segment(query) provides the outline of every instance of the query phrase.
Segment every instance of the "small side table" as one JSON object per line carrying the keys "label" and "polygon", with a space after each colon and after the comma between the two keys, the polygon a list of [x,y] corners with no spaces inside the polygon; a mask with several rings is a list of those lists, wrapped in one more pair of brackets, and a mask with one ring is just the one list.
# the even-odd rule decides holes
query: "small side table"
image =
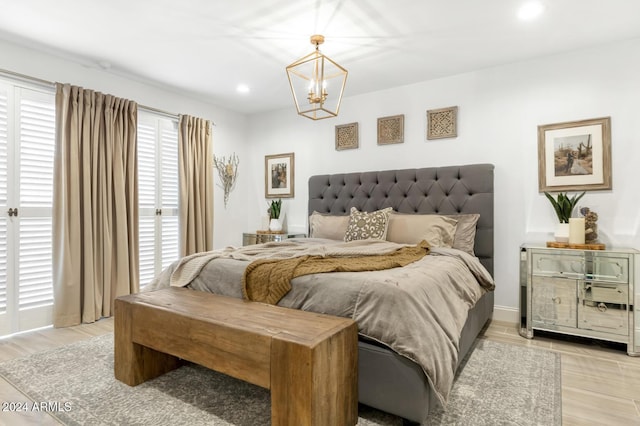
{"label": "small side table", "polygon": [[303,238],[307,236],[302,233],[270,232],[272,231],[260,231],[255,233],[243,233],[243,246],[266,243],[269,242],[276,242],[285,240],[291,238]]}
{"label": "small side table", "polygon": [[557,333],[598,339],[626,344],[628,355],[640,357],[640,287],[637,281],[637,275],[640,270],[640,252],[631,248],[612,248],[601,250],[545,247],[533,244],[523,244],[520,249],[520,334],[529,339],[534,337],[534,330],[540,330]]}

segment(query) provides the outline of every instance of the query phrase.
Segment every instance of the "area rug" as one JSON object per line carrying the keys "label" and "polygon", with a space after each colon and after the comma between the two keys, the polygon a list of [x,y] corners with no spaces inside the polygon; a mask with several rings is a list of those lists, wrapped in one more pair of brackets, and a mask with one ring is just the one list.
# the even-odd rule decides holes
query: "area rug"
{"label": "area rug", "polygon": [[[187,365],[136,387],[130,387],[116,380],[113,375],[113,335],[109,334],[0,364],[0,374],[36,404],[45,403],[47,411],[62,423],[69,425],[223,425],[245,426],[270,425],[270,399],[268,391],[196,365]],[[561,425],[560,356],[552,352],[478,339],[473,350],[459,371],[446,409],[433,411],[424,425]],[[402,419],[361,405],[358,426],[401,426]]]}

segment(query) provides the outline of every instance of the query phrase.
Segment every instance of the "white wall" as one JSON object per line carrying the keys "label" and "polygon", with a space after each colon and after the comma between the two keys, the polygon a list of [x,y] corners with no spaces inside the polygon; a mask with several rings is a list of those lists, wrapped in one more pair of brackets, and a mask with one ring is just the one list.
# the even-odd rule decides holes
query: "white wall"
{"label": "white wall", "polygon": [[232,244],[240,244],[242,230],[246,228],[246,215],[230,214],[230,209],[240,213],[246,211],[246,188],[249,183],[245,160],[248,154],[245,143],[246,137],[247,117],[242,115],[160,87],[125,78],[91,65],[65,59],[6,42],[0,41],[0,69],[54,82],[68,83],[130,99],[142,105],[166,111],[175,114],[188,114],[214,121],[213,139],[214,153],[220,156],[228,156],[234,152],[240,157],[239,175],[236,189],[232,193],[226,210],[224,206],[222,189],[218,186],[219,180],[215,170],[214,179],[215,185],[214,202],[214,246],[219,247]]}
{"label": "white wall", "polygon": [[[554,214],[547,200],[537,190],[537,125],[606,116],[612,117],[613,191],[589,192],[580,202],[600,214],[599,226],[602,239],[607,244],[640,248],[640,199],[632,172],[640,159],[640,127],[638,123],[637,99],[640,94],[640,39],[630,41],[526,62],[517,63],[359,96],[348,96],[348,89],[338,118],[315,122],[296,115],[294,107],[247,117],[159,87],[127,79],[100,69],[0,41],[0,68],[47,80],[69,83],[132,99],[141,104],[176,113],[195,115],[215,121],[214,152],[218,155],[239,154],[240,160],[238,184],[231,195],[228,207],[224,209],[222,189],[215,187],[214,246],[240,245],[242,232],[260,229],[260,217],[265,214],[267,206],[264,196],[264,155],[295,152],[295,199],[285,199],[284,206],[289,230],[306,231],[307,180],[312,174],[490,162],[496,165],[495,205],[496,209],[496,306],[517,308],[518,246],[525,241],[545,241],[551,238],[555,223]],[[426,141],[426,110],[453,105],[459,106],[458,138]],[[396,145],[376,146],[376,121],[378,117],[405,114],[405,143]],[[360,149],[337,152],[334,148],[334,125],[359,122]],[[350,81],[368,76],[351,74]]]}
{"label": "white wall", "polygon": [[[637,105],[640,94],[640,39],[482,70],[474,72],[344,99],[339,118],[315,122],[296,115],[294,107],[250,117],[248,148],[251,153],[246,230],[259,229],[261,216],[266,208],[264,196],[264,155],[295,151],[295,198],[283,202],[290,230],[306,230],[307,179],[313,174],[487,162],[495,164],[495,251],[496,306],[516,309],[518,301],[518,248],[524,242],[543,242],[552,239],[556,221],[552,206],[538,190],[537,165],[537,125],[608,116],[612,119],[612,155],[613,191],[589,191],[579,204],[598,212],[601,241],[609,245],[640,247],[640,200],[634,171],[640,160],[640,130]],[[426,141],[426,110],[454,105],[459,106],[457,138]],[[396,114],[405,114],[405,143],[396,145],[376,146],[376,118]],[[334,125],[359,122],[360,146],[357,150],[338,151],[334,149]],[[351,81],[367,75],[349,75]]]}

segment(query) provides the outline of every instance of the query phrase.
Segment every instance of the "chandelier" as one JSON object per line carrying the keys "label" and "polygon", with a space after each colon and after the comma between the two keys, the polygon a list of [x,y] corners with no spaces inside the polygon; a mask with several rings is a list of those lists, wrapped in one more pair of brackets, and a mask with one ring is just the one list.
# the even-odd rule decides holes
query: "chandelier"
{"label": "chandelier", "polygon": [[342,98],[348,72],[341,66],[320,52],[319,47],[324,41],[324,35],[312,35],[311,42],[315,47],[315,51],[303,57],[286,67],[289,82],[298,114],[302,115],[313,120],[318,120],[337,116]]}

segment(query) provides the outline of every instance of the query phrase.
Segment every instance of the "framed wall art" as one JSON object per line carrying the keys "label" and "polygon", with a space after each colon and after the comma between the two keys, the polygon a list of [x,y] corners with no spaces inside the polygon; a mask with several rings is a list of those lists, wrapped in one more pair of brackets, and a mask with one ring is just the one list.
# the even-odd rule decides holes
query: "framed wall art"
{"label": "framed wall art", "polygon": [[538,126],[538,149],[539,192],[568,191],[603,190],[612,190],[611,165],[611,130],[610,117],[599,118],[577,121],[542,125]]}
{"label": "framed wall art", "polygon": [[378,145],[395,144],[404,142],[404,115],[391,116],[378,118],[377,125],[377,141]]}
{"label": "framed wall art", "polygon": [[354,149],[358,148],[359,144],[358,139],[358,123],[357,122],[353,123],[345,124],[335,126],[335,149],[338,150]]}
{"label": "framed wall art", "polygon": [[265,198],[290,198],[294,197],[294,153],[284,153],[286,154],[268,155],[265,156]]}
{"label": "framed wall art", "polygon": [[427,110],[427,140],[445,138],[457,137],[457,112],[458,108],[456,105],[451,107],[443,108],[431,110]]}

